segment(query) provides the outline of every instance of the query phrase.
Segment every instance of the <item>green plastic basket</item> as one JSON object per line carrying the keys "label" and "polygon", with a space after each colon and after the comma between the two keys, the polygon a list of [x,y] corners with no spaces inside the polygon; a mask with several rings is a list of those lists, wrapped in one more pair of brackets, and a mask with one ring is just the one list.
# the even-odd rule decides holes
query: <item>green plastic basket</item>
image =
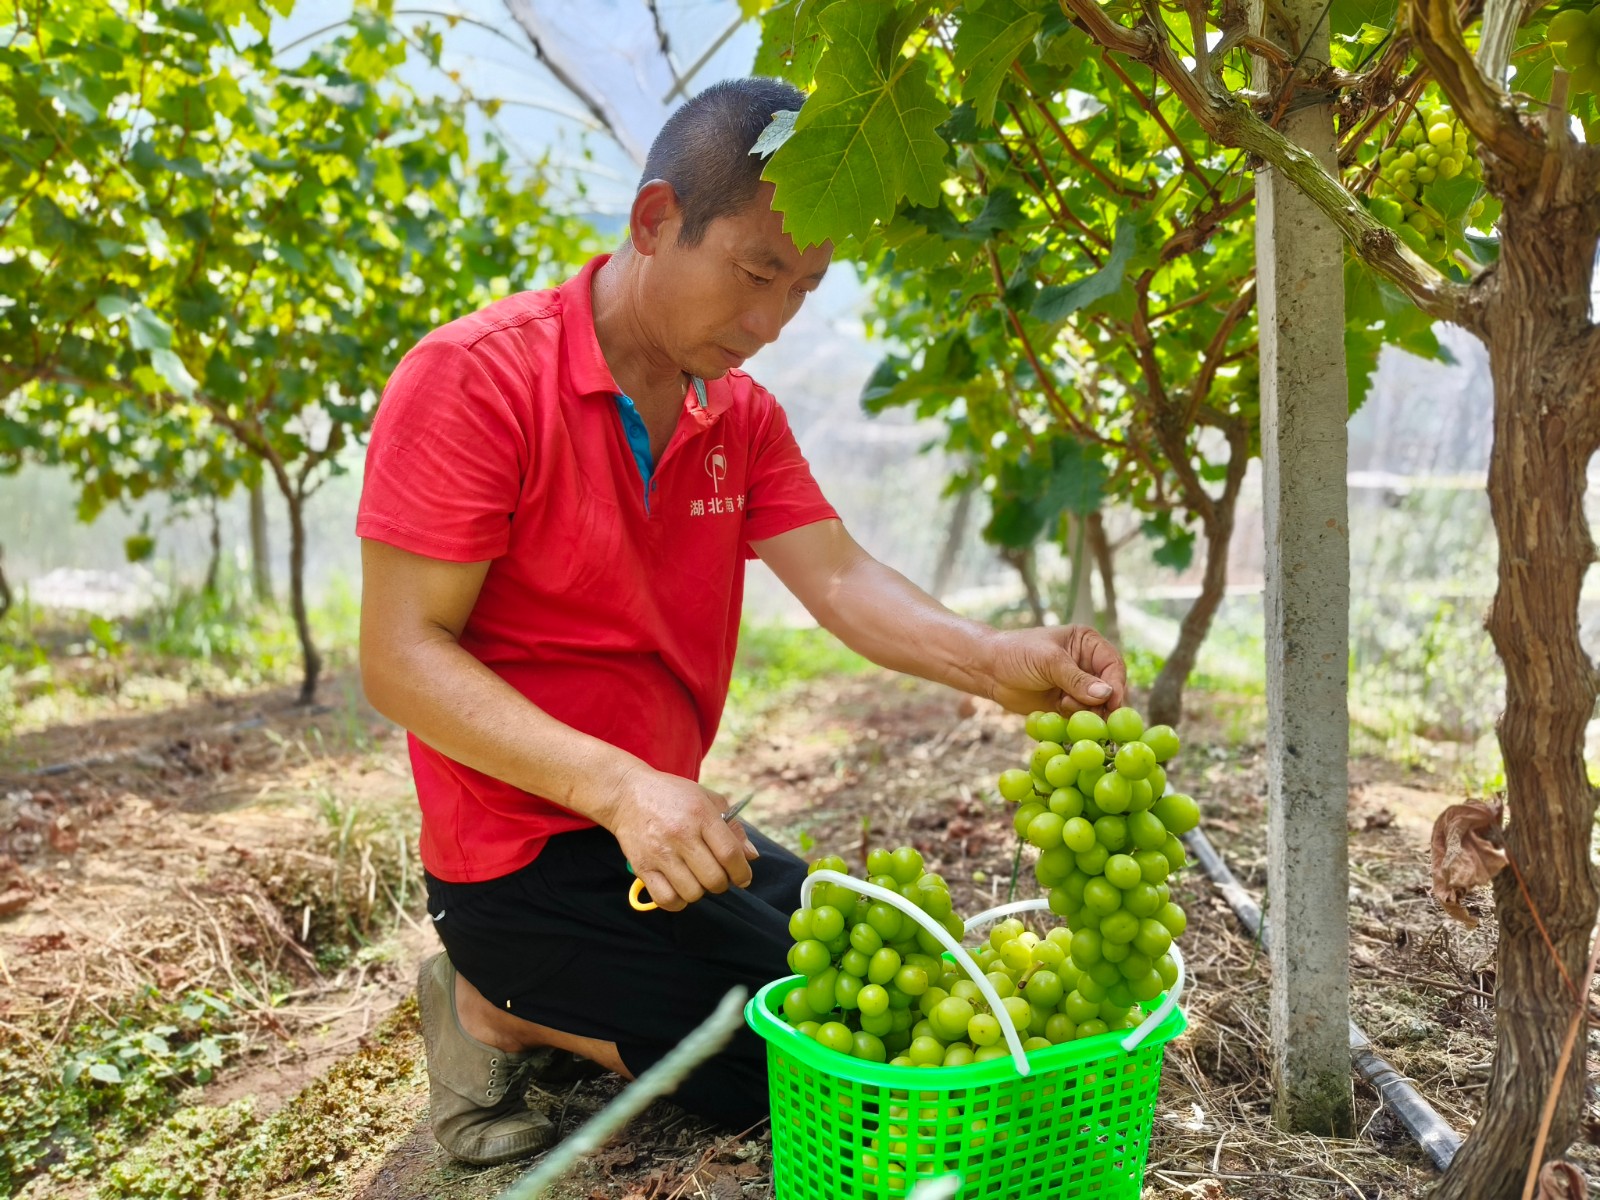
{"label": "green plastic basket", "polygon": [[[961,1200],[1044,1197],[1054,1200],[1139,1200],[1149,1147],[1165,1045],[1188,1026],[1176,1004],[1133,1035],[1119,1030],[1062,1044],[1025,1056],[1025,1075],[1010,1057],[959,1067],[898,1067],[857,1059],[825,1048],[786,1023],[781,1016],[783,997],[805,979],[793,975],[764,986],[746,1005],[746,1021],[768,1046],[776,1200],[901,1200],[920,1179],[959,1174]],[[967,928],[1026,906],[1009,905],[971,919]],[[820,871],[862,891],[871,885]]]}

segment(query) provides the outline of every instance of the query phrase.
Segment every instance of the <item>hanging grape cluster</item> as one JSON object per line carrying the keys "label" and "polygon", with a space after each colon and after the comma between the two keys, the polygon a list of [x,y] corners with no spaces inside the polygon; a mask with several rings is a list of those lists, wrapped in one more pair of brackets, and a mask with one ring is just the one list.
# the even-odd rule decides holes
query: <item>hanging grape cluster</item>
{"label": "hanging grape cluster", "polygon": [[[1421,258],[1442,267],[1450,259],[1451,218],[1438,207],[1437,195],[1429,185],[1464,177],[1478,183],[1482,177],[1470,135],[1447,108],[1419,107],[1378,156],[1379,173],[1372,185],[1371,211]],[[1465,214],[1474,221],[1484,213],[1484,200],[1478,197]]]}
{"label": "hanging grape cluster", "polygon": [[1570,73],[1570,87],[1575,93],[1600,93],[1600,3],[1586,9],[1581,7],[1565,9],[1554,16],[1548,25],[1548,39],[1552,44],[1557,62]]}

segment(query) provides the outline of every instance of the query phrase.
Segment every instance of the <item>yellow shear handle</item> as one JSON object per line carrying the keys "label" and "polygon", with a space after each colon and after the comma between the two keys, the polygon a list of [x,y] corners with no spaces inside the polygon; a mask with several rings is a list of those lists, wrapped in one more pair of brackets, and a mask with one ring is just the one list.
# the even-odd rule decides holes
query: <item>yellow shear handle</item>
{"label": "yellow shear handle", "polygon": [[644,898],[645,882],[637,877],[631,884],[628,895],[630,906],[636,911],[644,912],[656,910],[659,906],[654,902]]}

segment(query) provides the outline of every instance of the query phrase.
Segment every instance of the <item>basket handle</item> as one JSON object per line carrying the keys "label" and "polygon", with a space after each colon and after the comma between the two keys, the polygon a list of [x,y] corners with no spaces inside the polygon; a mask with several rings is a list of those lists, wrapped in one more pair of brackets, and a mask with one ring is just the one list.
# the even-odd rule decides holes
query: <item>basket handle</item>
{"label": "basket handle", "polygon": [[[1147,1016],[1141,1024],[1129,1032],[1120,1042],[1124,1050],[1132,1053],[1177,1005],[1186,984],[1186,966],[1181,952],[1174,941],[1169,951],[1177,967],[1177,978],[1160,1005]],[[1001,905],[976,914],[964,923],[964,933],[969,933],[977,927],[1014,914],[1048,909],[1048,901],[1043,898],[1035,898]]]}
{"label": "basket handle", "polygon": [[824,882],[839,885],[889,904],[918,923],[938,940],[955,958],[984,996],[999,1023],[1019,1076],[1027,1076],[1031,1069],[1017,1030],[998,993],[968,951],[941,926],[914,904],[898,893],[835,871],[824,869],[809,874],[801,886],[800,900],[802,907],[809,907],[815,883]]}

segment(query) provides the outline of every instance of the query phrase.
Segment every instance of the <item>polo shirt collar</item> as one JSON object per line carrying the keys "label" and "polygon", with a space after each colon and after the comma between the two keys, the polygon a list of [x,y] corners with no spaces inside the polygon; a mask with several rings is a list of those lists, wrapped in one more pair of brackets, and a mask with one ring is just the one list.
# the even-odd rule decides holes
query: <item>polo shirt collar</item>
{"label": "polo shirt collar", "polygon": [[[621,393],[599,346],[594,325],[592,289],[595,274],[610,258],[609,253],[594,256],[574,277],[560,285],[562,320],[562,345],[570,392],[579,396],[600,395],[613,398]],[[685,409],[700,426],[709,427],[733,404],[733,394],[725,377],[703,382],[705,404],[702,408],[697,387],[691,386],[686,390]]]}

